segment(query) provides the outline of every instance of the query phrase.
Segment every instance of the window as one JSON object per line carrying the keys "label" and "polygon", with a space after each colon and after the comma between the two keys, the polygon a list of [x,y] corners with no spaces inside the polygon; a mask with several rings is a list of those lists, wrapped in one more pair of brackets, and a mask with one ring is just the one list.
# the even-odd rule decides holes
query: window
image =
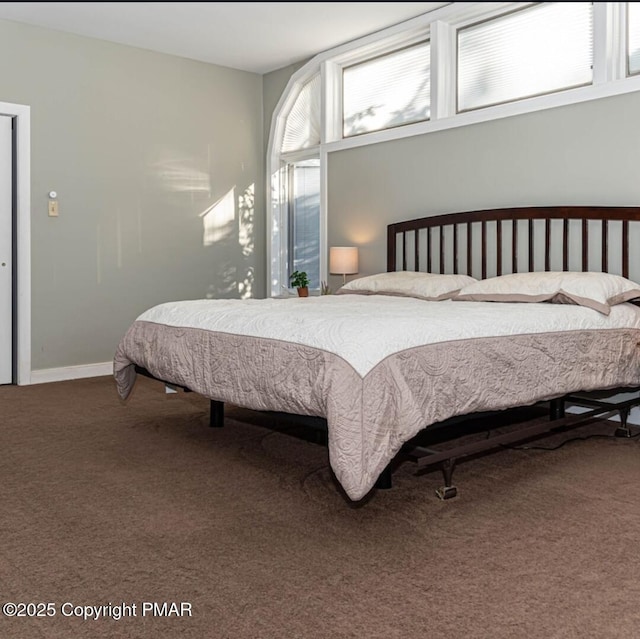
{"label": "window", "polygon": [[280,120],[279,147],[272,156],[275,168],[271,170],[270,202],[271,206],[270,232],[272,237],[269,246],[270,252],[271,274],[270,295],[277,295],[289,287],[291,273],[297,270],[307,272],[311,289],[320,288],[320,163],[318,157],[321,138],[321,74],[317,71],[299,86],[299,92],[289,96],[291,105]]}
{"label": "window", "polygon": [[592,3],[545,3],[458,30],[458,112],[474,109],[588,84],[592,83],[593,51],[593,26]]}
{"label": "window", "polygon": [[287,280],[294,271],[303,271],[307,273],[309,280],[309,289],[320,289],[319,245],[320,217],[320,163],[318,159],[311,159],[288,164],[287,170],[289,183],[288,190],[289,195],[288,214],[288,237],[289,241],[288,254],[288,265]]}
{"label": "window", "polygon": [[627,25],[628,29],[627,44],[627,57],[628,75],[631,75],[640,73],[640,8],[637,3],[627,3]]}
{"label": "window", "polygon": [[320,74],[317,74],[302,87],[286,119],[285,129],[280,152],[285,153],[316,146],[320,143]]}
{"label": "window", "polygon": [[271,176],[271,191],[270,195],[271,215],[268,221],[270,241],[267,245],[270,257],[270,295],[280,295],[285,290],[290,288],[290,276],[295,270],[306,272],[310,280],[309,289],[319,289],[322,277],[321,240],[321,165],[318,157],[311,152],[294,154],[298,156],[282,162],[280,166]]}
{"label": "window", "polygon": [[430,47],[428,41],[343,69],[343,136],[347,137],[425,120],[430,116]]}
{"label": "window", "polygon": [[480,122],[640,90],[640,3],[538,2],[452,2],[406,22],[317,55],[294,73],[273,114],[267,161],[269,176],[268,209],[270,295],[280,294],[293,270],[306,270],[315,289],[327,275],[327,156],[333,151],[409,137]]}

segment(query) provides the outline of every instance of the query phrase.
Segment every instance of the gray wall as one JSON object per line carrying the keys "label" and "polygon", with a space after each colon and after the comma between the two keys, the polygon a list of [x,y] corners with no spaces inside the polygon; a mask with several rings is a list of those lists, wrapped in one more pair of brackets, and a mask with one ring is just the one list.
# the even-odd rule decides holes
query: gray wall
{"label": "gray wall", "polygon": [[[265,296],[264,156],[272,112],[289,78],[303,63],[260,76],[221,67],[0,20],[0,100],[32,106],[32,367],[36,369],[108,361],[125,328],[143,310],[154,304],[179,298]],[[503,206],[543,204],[639,204],[640,129],[633,114],[640,112],[640,94],[635,93],[329,154],[329,245],[358,244],[361,248],[361,275],[385,269],[385,227],[389,222],[437,213]],[[233,200],[230,220],[218,207],[207,218],[223,217],[212,242],[206,241],[202,213],[230,192]],[[59,192],[60,218],[47,217],[47,192],[53,189]]]}
{"label": "gray wall", "polygon": [[[126,327],[145,308],[167,300],[213,297],[265,296],[265,250],[262,76],[6,21],[0,21],[0,101],[31,106],[32,228],[32,369],[37,369],[109,361]],[[230,192],[231,211],[215,209],[207,216],[220,227],[205,241],[202,213]],[[47,217],[47,192],[58,191],[60,217]]]}
{"label": "gray wall", "polygon": [[330,153],[328,168],[328,225],[330,245],[360,245],[360,275],[386,270],[386,225],[392,222],[435,214],[511,206],[546,205],[640,205],[640,181],[637,176],[640,163],[640,128],[637,117],[640,112],[640,92],[497,120],[400,140]]}

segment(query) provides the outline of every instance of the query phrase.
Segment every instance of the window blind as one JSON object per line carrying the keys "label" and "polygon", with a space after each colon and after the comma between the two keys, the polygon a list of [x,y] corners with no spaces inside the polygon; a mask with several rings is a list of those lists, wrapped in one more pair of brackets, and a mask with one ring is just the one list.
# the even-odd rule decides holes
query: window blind
{"label": "window blind", "polygon": [[320,287],[320,274],[319,270],[320,252],[319,240],[320,232],[320,162],[317,158],[288,165],[292,173],[293,183],[291,191],[290,228],[289,276],[293,271],[306,271],[310,281],[310,288],[315,289]]}
{"label": "window blind", "polygon": [[319,145],[321,128],[320,123],[320,93],[321,87],[320,74],[317,74],[303,86],[286,119],[281,152],[284,153],[303,149]]}
{"label": "window blind", "polygon": [[628,12],[627,14],[628,30],[627,50],[628,60],[628,74],[632,75],[640,72],[640,6],[636,3],[630,3],[627,3]]}
{"label": "window blind", "polygon": [[588,2],[568,3],[562,2],[541,4],[458,30],[458,112],[588,84],[592,83],[593,45],[593,4]]}
{"label": "window blind", "polygon": [[429,119],[430,113],[430,43],[426,41],[398,51],[343,69],[343,137],[380,130]]}

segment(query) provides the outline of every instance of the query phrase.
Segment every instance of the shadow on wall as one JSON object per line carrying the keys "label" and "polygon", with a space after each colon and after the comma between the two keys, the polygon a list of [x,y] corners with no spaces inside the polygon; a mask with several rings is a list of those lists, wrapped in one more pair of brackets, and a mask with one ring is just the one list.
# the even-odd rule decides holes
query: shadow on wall
{"label": "shadow on wall", "polygon": [[200,214],[203,225],[203,246],[212,246],[223,259],[218,261],[214,280],[209,286],[206,295],[207,299],[237,297],[244,299],[252,297],[255,279],[254,267],[248,263],[254,251],[255,199],[255,185],[251,184],[237,197],[235,186],[215,203]]}
{"label": "shadow on wall", "polygon": [[177,155],[175,151],[158,150],[154,161],[150,163],[154,180],[164,192],[169,192],[179,199],[174,205],[194,211],[202,222],[202,246],[207,255],[209,279],[204,296],[209,299],[220,298],[248,298],[254,295],[255,281],[254,262],[255,240],[255,183],[241,190],[235,185],[223,196],[211,205],[212,186],[211,173],[211,151],[208,146],[199,153],[184,153]]}

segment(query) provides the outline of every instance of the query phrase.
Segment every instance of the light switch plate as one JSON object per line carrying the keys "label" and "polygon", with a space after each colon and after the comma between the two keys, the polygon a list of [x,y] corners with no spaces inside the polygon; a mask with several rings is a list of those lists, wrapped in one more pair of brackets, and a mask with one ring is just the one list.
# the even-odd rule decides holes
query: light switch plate
{"label": "light switch plate", "polygon": [[49,200],[48,211],[48,215],[51,217],[57,217],[58,215],[58,204],[57,200]]}

